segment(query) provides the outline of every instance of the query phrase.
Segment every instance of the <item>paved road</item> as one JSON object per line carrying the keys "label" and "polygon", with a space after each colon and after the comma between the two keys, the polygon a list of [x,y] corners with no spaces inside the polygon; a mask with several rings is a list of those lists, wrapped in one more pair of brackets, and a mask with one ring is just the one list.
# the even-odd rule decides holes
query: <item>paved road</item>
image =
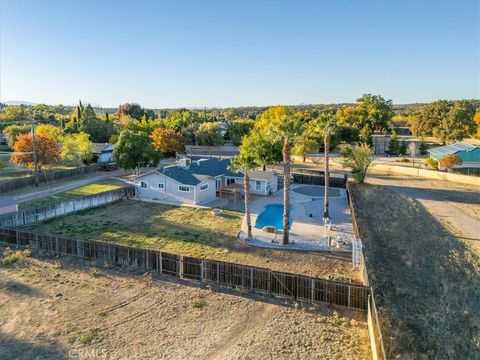
{"label": "paved road", "polygon": [[376,174],[374,173],[367,178],[368,183],[385,186],[393,190],[406,194],[422,203],[428,211],[456,236],[467,241],[476,249],[480,256],[480,188],[471,186],[458,184],[445,181],[416,178],[400,175],[394,175]]}

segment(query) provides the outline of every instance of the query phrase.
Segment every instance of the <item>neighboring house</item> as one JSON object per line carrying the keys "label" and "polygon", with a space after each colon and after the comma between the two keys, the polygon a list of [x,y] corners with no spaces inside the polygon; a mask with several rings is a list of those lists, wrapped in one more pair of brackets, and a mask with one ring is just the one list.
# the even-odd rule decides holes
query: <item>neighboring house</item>
{"label": "neighboring house", "polygon": [[7,139],[3,132],[0,132],[0,145],[7,145]]}
{"label": "neighboring house", "polygon": [[439,161],[445,156],[449,154],[455,154],[462,160],[462,164],[454,167],[455,169],[476,168],[480,168],[480,147],[473,145],[465,143],[457,143],[455,144],[449,145],[433,148],[428,150],[430,157],[437,161]]}
{"label": "neighboring house", "polygon": [[[196,204],[206,203],[215,200],[217,193],[220,189],[234,183],[243,184],[243,174],[239,172],[233,172],[228,169],[230,164],[230,159],[222,159],[216,158],[202,159],[191,162],[186,158],[181,158],[178,164],[157,169],[151,172],[138,176],[134,181],[137,196],[141,198],[179,201],[183,203]],[[277,178],[276,173],[260,171],[251,172],[250,188],[252,194],[267,195],[277,191]]]}
{"label": "neighboring house", "polygon": [[97,157],[97,162],[99,163],[106,164],[113,163],[114,161],[113,154],[114,146],[113,144],[105,143],[93,143],[92,146],[92,154]]}
{"label": "neighboring house", "polygon": [[4,197],[0,197],[0,215],[6,214],[19,211],[18,210],[18,205],[14,199],[10,197],[6,196],[2,196]]}

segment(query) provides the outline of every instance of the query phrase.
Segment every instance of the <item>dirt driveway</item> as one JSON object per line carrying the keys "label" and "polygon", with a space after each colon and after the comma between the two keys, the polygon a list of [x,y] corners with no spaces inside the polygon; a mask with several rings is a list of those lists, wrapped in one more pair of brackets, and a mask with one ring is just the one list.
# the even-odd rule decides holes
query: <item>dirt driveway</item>
{"label": "dirt driveway", "polygon": [[480,257],[480,188],[446,181],[434,180],[395,174],[395,175],[381,173],[373,171],[367,178],[367,183],[385,186],[392,190],[403,193],[421,202],[430,213],[441,223],[445,226],[456,236],[464,240],[472,246]]}

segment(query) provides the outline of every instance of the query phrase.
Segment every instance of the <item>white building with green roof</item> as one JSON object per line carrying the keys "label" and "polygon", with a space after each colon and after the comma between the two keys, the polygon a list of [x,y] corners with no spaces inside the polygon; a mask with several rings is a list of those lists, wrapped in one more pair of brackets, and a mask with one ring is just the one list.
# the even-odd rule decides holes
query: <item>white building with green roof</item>
{"label": "white building with green roof", "polygon": [[428,151],[430,157],[437,161],[439,161],[447,155],[451,154],[455,154],[462,160],[462,164],[454,167],[459,169],[462,168],[480,168],[480,146],[464,143],[454,143],[456,144],[447,145],[430,149]]}

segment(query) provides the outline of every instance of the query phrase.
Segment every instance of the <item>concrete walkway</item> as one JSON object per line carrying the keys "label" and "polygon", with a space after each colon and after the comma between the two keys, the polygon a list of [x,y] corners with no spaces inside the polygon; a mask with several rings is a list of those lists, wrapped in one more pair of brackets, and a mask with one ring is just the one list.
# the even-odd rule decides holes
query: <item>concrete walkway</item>
{"label": "concrete walkway", "polygon": [[[348,244],[344,247],[334,248],[330,248],[327,239],[325,239],[325,229],[322,218],[323,210],[323,199],[302,194],[295,191],[296,188],[305,187],[305,185],[298,184],[294,184],[291,188],[290,202],[292,207],[292,212],[293,222],[290,231],[290,240],[296,244],[287,246],[281,245],[282,234],[280,230],[275,234],[265,232],[261,229],[254,228],[256,221],[261,212],[264,211],[265,206],[271,204],[283,204],[283,191],[279,191],[272,195],[260,198],[251,203],[252,234],[255,240],[249,243],[255,246],[273,248],[280,248],[292,250],[317,251],[337,250],[340,251],[351,251],[350,245],[353,239],[353,230],[345,190],[339,189],[338,196],[329,197],[331,222],[331,226],[330,235],[332,240],[338,239]],[[246,234],[246,219],[244,219],[242,226],[242,232]],[[320,194],[323,188],[318,186]]]}

